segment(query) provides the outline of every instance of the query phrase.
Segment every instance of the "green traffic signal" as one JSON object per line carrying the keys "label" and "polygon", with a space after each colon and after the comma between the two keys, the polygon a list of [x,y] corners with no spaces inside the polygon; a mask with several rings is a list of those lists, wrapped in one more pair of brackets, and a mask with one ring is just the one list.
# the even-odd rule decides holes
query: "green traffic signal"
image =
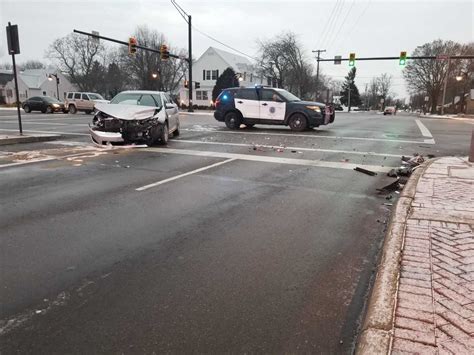
{"label": "green traffic signal", "polygon": [[349,60],[349,66],[355,66],[355,53],[350,53]]}
{"label": "green traffic signal", "polygon": [[406,64],[407,53],[406,51],[402,51],[401,53],[400,51],[399,65],[401,66],[405,66]]}

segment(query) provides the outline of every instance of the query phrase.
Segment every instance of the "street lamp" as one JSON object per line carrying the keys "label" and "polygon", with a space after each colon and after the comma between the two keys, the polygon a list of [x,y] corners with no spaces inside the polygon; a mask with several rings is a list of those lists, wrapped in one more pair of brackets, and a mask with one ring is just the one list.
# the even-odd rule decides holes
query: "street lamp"
{"label": "street lamp", "polygon": [[458,82],[463,80],[463,75],[460,75],[456,76],[456,79]]}
{"label": "street lamp", "polygon": [[152,73],[153,80],[154,78],[155,80],[158,76],[158,74],[156,73]]}
{"label": "street lamp", "polygon": [[48,80],[51,81],[53,80],[53,75],[56,79],[57,96],[58,101],[59,99],[59,78],[57,74],[52,74],[52,73],[48,75]]}

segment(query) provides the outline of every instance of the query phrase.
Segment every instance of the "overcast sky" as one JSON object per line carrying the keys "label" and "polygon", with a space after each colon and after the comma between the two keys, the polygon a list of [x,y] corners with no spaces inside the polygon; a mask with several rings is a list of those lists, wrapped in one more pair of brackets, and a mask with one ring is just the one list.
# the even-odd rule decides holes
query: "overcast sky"
{"label": "overcast sky", "polygon": [[[312,49],[326,49],[325,57],[330,58],[337,54],[347,57],[350,52],[355,52],[358,57],[369,56],[398,56],[401,50],[412,51],[417,46],[438,38],[466,43],[474,40],[473,0],[456,1],[448,0],[443,1],[405,0],[392,1],[376,0],[369,1],[347,0],[320,1],[268,0],[236,0],[192,1],[178,0],[181,7],[192,16],[194,26],[201,31],[251,56],[257,53],[256,40],[270,38],[284,31],[291,31],[296,33],[309,58],[313,58]],[[144,24],[163,33],[172,46],[187,48],[187,26],[169,0],[142,1],[138,0],[79,0],[50,1],[46,0],[0,0],[0,23],[3,33],[0,37],[0,63],[12,60],[7,54],[4,28],[9,21],[19,26],[21,54],[17,58],[18,63],[33,59],[45,60],[44,55],[46,49],[53,40],[71,33],[73,29],[88,31],[97,30],[102,35],[127,40],[137,26]],[[393,91],[401,98],[407,94],[397,61],[380,62],[357,62],[357,74],[356,83],[362,93],[372,77],[386,72],[392,74],[394,79]],[[193,56],[197,59],[210,45],[226,50],[230,50],[195,31],[193,35]],[[337,66],[330,62],[322,62],[320,71],[337,79],[343,79],[348,70],[347,62]],[[329,21],[331,13],[338,14]]]}

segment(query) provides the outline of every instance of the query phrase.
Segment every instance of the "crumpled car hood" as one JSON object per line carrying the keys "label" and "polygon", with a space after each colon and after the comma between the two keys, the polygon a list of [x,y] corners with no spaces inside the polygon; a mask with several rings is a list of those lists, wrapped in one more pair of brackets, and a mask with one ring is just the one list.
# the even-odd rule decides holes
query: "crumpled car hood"
{"label": "crumpled car hood", "polygon": [[95,105],[96,109],[108,115],[119,119],[126,120],[139,120],[148,119],[154,116],[156,111],[158,108],[144,106],[128,105],[122,104],[107,104],[99,103]]}

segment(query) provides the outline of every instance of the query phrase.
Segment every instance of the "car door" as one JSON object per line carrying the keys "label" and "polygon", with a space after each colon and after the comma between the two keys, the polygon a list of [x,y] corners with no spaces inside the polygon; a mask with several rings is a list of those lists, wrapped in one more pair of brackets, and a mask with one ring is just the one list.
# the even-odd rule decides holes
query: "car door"
{"label": "car door", "polygon": [[249,118],[256,119],[260,118],[260,108],[259,99],[257,94],[257,90],[253,88],[243,88],[236,91],[234,98],[235,108],[239,110],[244,118]]}
{"label": "car door", "polygon": [[[165,109],[168,116],[169,125],[170,130],[173,131],[177,128],[178,124],[178,112],[177,105],[176,105],[172,102],[170,97],[166,94],[164,92],[161,96],[163,101],[163,105],[165,106]],[[166,107],[167,105],[169,108]]]}
{"label": "car door", "polygon": [[39,110],[39,98],[37,97],[31,97],[27,102],[27,103],[31,110]]}
{"label": "car door", "polygon": [[260,119],[270,120],[277,121],[284,121],[285,117],[286,107],[286,103],[282,97],[275,90],[269,89],[260,89]]}
{"label": "car door", "polygon": [[81,110],[93,110],[93,104],[90,100],[87,94],[83,93],[82,92],[81,101]]}

